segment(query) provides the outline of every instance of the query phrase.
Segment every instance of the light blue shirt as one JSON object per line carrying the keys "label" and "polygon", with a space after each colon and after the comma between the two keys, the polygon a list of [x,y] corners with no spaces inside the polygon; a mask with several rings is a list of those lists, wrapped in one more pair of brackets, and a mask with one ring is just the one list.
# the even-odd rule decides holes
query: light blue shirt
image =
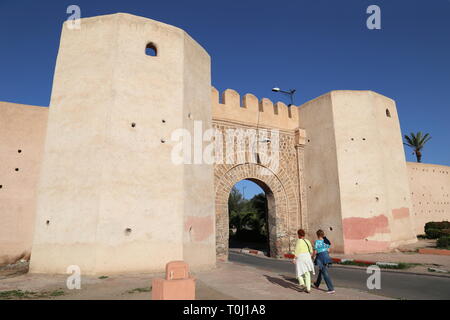
{"label": "light blue shirt", "polygon": [[315,242],[314,249],[319,253],[324,252],[329,250],[330,245],[326,244],[324,241],[325,240],[316,240]]}

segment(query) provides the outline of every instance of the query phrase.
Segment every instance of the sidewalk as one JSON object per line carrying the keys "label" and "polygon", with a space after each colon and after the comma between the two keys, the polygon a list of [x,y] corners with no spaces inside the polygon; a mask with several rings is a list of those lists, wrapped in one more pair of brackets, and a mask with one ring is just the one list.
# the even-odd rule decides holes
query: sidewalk
{"label": "sidewalk", "polygon": [[305,293],[298,290],[297,280],[290,275],[281,274],[262,270],[250,266],[246,266],[231,262],[219,263],[215,270],[196,274],[197,278],[204,283],[207,283],[210,288],[221,292],[236,299],[265,300],[275,299],[280,300],[371,300],[389,299],[388,298],[371,294],[355,289],[337,287],[335,295],[326,293],[324,284],[319,290],[313,288],[310,294]]}
{"label": "sidewalk", "polygon": [[[296,279],[288,276],[230,262],[218,263],[216,269],[192,274],[197,280],[196,296],[198,300],[230,300],[239,299],[260,300],[275,299],[280,300],[355,299],[385,299],[387,298],[354,289],[336,287],[336,294],[328,294],[323,290],[312,289],[310,294],[299,292]],[[128,300],[132,299],[143,300],[151,299],[150,287],[152,277],[163,277],[163,274],[146,274],[111,276],[101,280],[97,277],[87,276],[82,277],[81,290],[68,290],[66,286],[67,275],[43,275],[16,273],[7,276],[0,274],[0,299],[10,298],[17,299],[23,292],[28,291],[23,298],[30,299],[49,299],[54,300],[83,299],[99,299]],[[5,291],[14,291],[6,295]]]}

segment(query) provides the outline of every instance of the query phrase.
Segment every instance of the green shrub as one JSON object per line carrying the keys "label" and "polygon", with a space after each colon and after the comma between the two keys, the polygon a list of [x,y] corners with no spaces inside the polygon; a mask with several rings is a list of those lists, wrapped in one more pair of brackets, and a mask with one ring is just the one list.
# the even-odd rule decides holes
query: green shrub
{"label": "green shrub", "polygon": [[449,248],[450,246],[450,236],[448,235],[443,235],[439,237],[436,244],[438,248]]}
{"label": "green shrub", "polygon": [[439,222],[430,222],[426,223],[424,228],[426,236],[429,239],[436,239],[440,237],[442,235],[450,235],[450,222],[448,221],[443,221]]}
{"label": "green shrub", "polygon": [[440,237],[442,233],[441,234],[441,230],[437,229],[427,229],[426,231],[426,235],[428,239],[436,239]]}
{"label": "green shrub", "polygon": [[450,229],[450,222],[448,221],[444,221],[440,222],[430,222],[426,223],[424,229],[426,234],[428,229],[440,229],[438,230],[445,229]]}

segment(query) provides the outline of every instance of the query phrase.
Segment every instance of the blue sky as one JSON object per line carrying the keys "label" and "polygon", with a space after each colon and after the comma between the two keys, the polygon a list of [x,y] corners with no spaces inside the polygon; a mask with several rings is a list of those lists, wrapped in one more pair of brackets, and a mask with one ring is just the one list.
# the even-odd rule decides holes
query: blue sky
{"label": "blue sky", "polygon": [[[450,109],[450,0],[409,1],[403,0],[315,0],[277,1],[251,0],[207,1],[77,0],[68,1],[0,0],[0,100],[45,106],[49,104],[53,74],[62,22],[67,19],[66,8],[73,3],[81,7],[83,17],[120,12],[125,12],[147,17],[183,28],[209,52],[212,58],[212,84],[221,91],[230,87],[243,94],[250,92],[261,98],[267,97],[275,101],[284,99],[270,91],[273,86],[298,89],[296,104],[300,104],[333,89],[371,89],[396,100],[403,133],[419,130],[430,133],[433,137],[423,151],[423,162],[450,165],[449,129]],[[371,3],[381,7],[381,30],[368,30],[366,26],[366,9]],[[249,184],[245,196],[250,196],[259,190]],[[406,155],[408,160],[415,161],[408,149]]]}

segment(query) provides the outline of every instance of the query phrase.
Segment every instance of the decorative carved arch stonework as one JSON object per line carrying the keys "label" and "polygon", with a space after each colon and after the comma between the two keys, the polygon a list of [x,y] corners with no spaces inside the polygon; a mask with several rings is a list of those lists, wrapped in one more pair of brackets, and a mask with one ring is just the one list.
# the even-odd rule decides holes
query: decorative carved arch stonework
{"label": "decorative carved arch stonework", "polygon": [[[215,201],[216,213],[216,253],[218,259],[224,260],[228,259],[229,225],[228,200],[232,187],[241,180],[249,180],[255,182],[266,192],[268,211],[270,257],[281,257],[286,253],[293,251],[297,237],[295,232],[300,228],[307,230],[306,197],[306,192],[303,180],[303,159],[305,131],[298,129],[280,130],[277,134],[270,133],[270,144],[268,148],[271,157],[275,156],[277,165],[266,166],[265,155],[256,149],[257,158],[249,146],[249,140],[244,141],[245,147],[238,143],[238,139],[233,139],[233,144],[229,146],[222,141],[218,143],[223,155],[227,154],[227,148],[233,151],[229,158],[225,157],[223,162],[217,161],[214,167],[214,183],[216,195]],[[226,119],[213,118],[213,127],[225,137],[229,130],[255,130],[256,135],[263,130],[273,129],[260,127],[257,122],[252,124]],[[221,116],[225,105],[218,105],[217,115]],[[263,138],[258,143],[266,143]]]}
{"label": "decorative carved arch stonework", "polygon": [[294,201],[289,201],[288,194],[290,189],[294,189],[287,175],[282,171],[276,174],[266,167],[258,164],[248,163],[233,166],[225,170],[226,165],[223,165],[224,172],[220,177],[216,177],[216,245],[217,255],[219,259],[227,259],[228,253],[229,225],[228,200],[231,189],[238,182],[242,180],[250,180],[256,183],[265,191],[268,203],[269,240],[271,256],[280,257],[292,249],[292,231],[298,226],[290,227],[290,212],[296,212],[298,209],[298,203]]}

